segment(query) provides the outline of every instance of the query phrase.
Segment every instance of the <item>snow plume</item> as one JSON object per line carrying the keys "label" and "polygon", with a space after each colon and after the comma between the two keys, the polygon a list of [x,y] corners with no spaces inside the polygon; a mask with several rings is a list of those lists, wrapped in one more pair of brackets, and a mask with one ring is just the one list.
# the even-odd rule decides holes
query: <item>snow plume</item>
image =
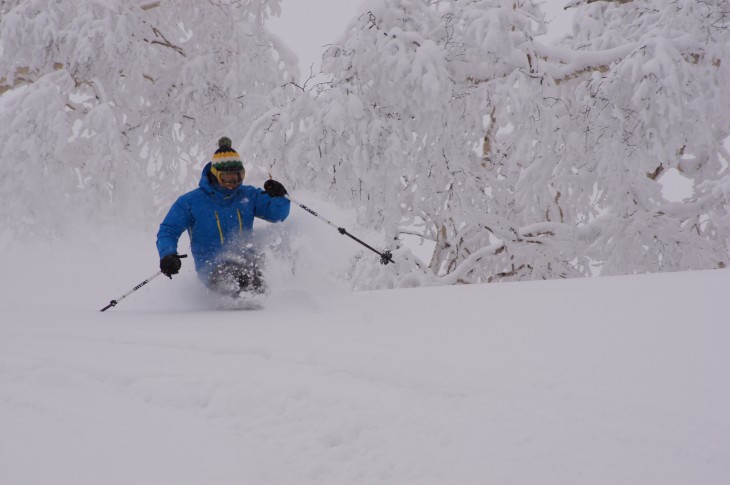
{"label": "snow plume", "polygon": [[[319,220],[293,203],[289,216],[284,222],[273,224],[255,219],[254,232],[239,240],[233,241],[220,258],[225,260],[227,255],[231,255],[232,259],[253,254],[261,255],[263,276],[270,293],[266,305],[316,305],[316,301],[326,295],[333,297],[349,288],[345,277],[353,259],[359,254],[360,246],[339,234],[337,230]],[[333,220],[346,226],[354,215],[332,204],[316,200],[305,191],[299,191],[296,196]],[[197,300],[205,306],[214,306],[221,301],[212,294]],[[206,293],[204,289],[196,283],[199,293]],[[186,244],[181,242],[180,249]]]}
{"label": "snow plume", "polygon": [[[116,227],[93,227],[81,223],[69,225],[69,233],[61,240],[36,240],[20,246],[3,240],[0,262],[5,283],[0,294],[0,306],[8,312],[35,306],[44,308],[71,309],[95,312],[158,271],[159,265],[154,230],[139,231]],[[256,220],[253,233],[242,245],[265,255],[264,277],[270,292],[264,304],[265,308],[284,308],[297,307],[315,310],[327,300],[350,290],[344,278],[353,259],[358,254],[359,246],[299,208],[293,207],[289,219],[275,224]],[[181,272],[170,279],[160,276],[122,301],[117,310],[137,312],[198,312],[224,308],[228,302],[207,291],[195,272],[188,237],[185,232],[178,243],[178,252],[189,256],[182,260]],[[336,221],[347,224],[353,215],[331,204],[317,202],[304,192],[301,197]]]}
{"label": "snow plume", "polygon": [[[262,248],[266,262],[264,274],[271,291],[270,304],[290,306],[304,305],[308,308],[316,308],[324,303],[323,299],[337,298],[352,287],[348,277],[354,262],[363,259],[379,262],[379,257],[361,246],[351,239],[342,235],[338,231],[292,203],[289,219],[282,223],[272,224],[257,221],[254,230],[254,238],[257,247]],[[349,228],[355,218],[354,213],[330,202],[322,201],[315,194],[300,190],[297,194],[297,200],[312,208],[338,226]],[[376,234],[365,231],[356,235],[368,241],[377,238]]]}

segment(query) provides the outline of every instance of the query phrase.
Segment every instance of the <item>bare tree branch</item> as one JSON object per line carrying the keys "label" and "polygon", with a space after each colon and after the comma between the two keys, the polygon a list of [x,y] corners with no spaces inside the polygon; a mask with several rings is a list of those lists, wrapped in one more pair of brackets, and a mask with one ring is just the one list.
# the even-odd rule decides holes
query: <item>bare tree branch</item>
{"label": "bare tree branch", "polygon": [[177,52],[184,57],[186,57],[186,55],[181,47],[177,46],[173,44],[168,40],[166,38],[156,27],[152,27],[154,34],[158,37],[162,39],[162,41],[156,40],[151,40],[146,39],[144,40],[152,44],[156,44],[171,48]]}

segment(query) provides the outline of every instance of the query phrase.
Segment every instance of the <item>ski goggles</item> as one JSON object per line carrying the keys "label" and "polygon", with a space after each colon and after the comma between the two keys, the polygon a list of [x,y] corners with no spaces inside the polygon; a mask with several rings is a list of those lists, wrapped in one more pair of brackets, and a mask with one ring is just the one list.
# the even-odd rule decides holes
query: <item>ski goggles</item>
{"label": "ski goggles", "polygon": [[223,171],[215,170],[214,174],[221,185],[228,185],[237,184],[242,182],[245,176],[245,168],[240,170],[233,170],[235,171],[227,170]]}

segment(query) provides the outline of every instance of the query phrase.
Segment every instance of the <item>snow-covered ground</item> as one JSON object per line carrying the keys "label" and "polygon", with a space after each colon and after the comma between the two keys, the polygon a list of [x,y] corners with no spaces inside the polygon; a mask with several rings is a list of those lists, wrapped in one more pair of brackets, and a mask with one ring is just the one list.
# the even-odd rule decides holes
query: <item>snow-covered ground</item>
{"label": "snow-covered ground", "polygon": [[99,309],[153,272],[157,265],[152,236],[80,231],[74,241],[3,250],[0,260],[0,483],[9,485],[248,484],[348,484],[726,485],[730,479],[730,335],[725,300],[730,283],[728,270],[641,276],[350,293],[327,270],[347,261],[351,243],[300,210],[284,228],[316,237],[302,241],[296,274],[272,274],[272,293],[263,310],[221,311],[201,292],[187,261],[182,275],[171,280],[160,277],[104,314]]}

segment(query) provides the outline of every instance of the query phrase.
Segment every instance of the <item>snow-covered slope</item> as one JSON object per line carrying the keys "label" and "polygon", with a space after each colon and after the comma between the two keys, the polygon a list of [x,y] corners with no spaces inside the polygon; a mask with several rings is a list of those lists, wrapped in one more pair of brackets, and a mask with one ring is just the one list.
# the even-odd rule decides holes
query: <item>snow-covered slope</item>
{"label": "snow-covered slope", "polygon": [[[279,278],[265,309],[252,311],[217,311],[201,293],[190,271],[171,281],[161,277],[107,313],[97,310],[153,272],[156,262],[150,240],[84,236],[84,242],[50,250],[29,248],[2,252],[0,290],[0,483],[9,485],[246,484],[536,484],[545,485],[588,484],[725,485],[730,477],[730,351],[730,332],[724,303],[730,283],[728,270],[627,277],[349,293],[305,263],[294,278]],[[309,257],[334,254],[321,240]]]}

